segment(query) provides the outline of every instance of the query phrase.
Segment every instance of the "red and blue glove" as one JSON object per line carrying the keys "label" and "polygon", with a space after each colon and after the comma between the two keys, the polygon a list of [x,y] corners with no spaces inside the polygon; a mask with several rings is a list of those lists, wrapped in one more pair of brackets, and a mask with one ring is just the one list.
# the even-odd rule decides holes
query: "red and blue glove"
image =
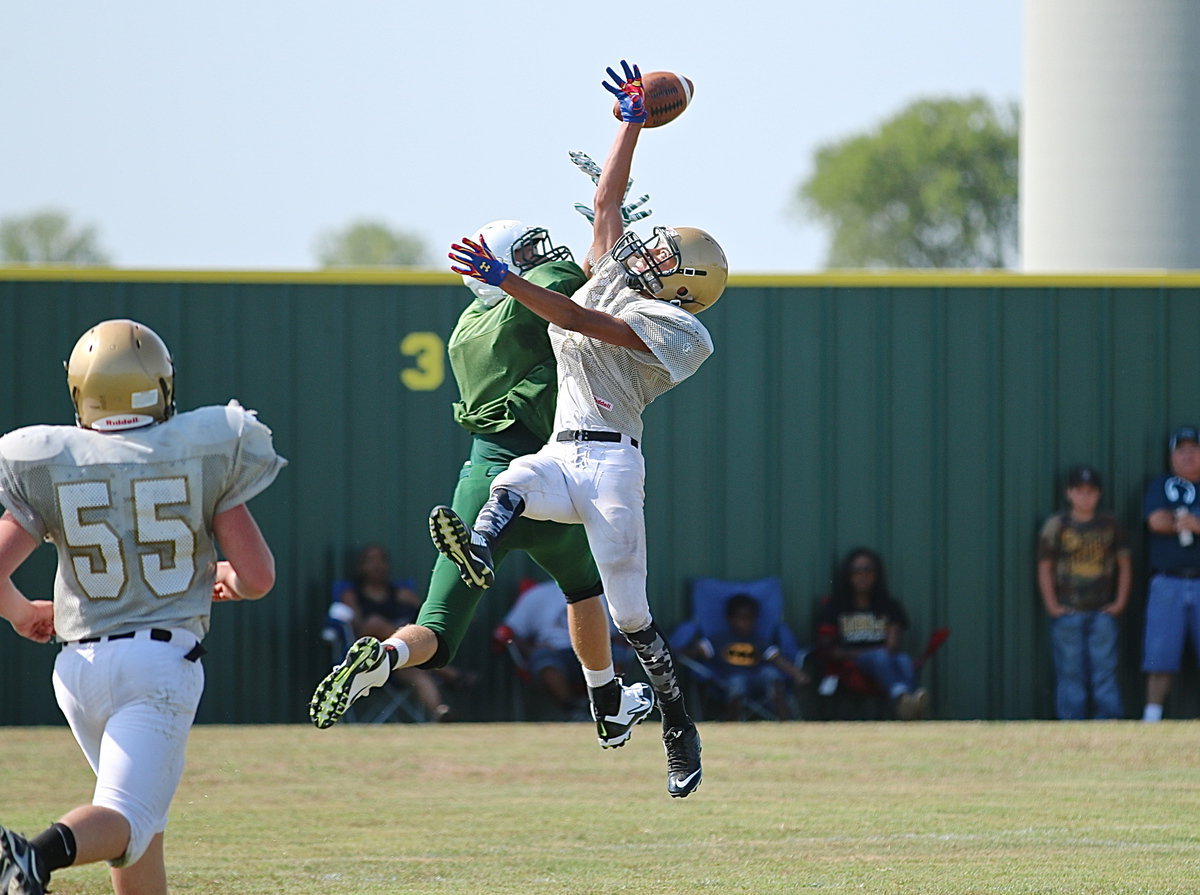
{"label": "red and blue glove", "polygon": [[644,90],[639,69],[636,64],[631,68],[626,61],[622,59],[621,63],[625,78],[620,77],[611,67],[605,69],[614,83],[610,84],[606,81],[602,81],[603,86],[617,98],[622,121],[632,123],[645,123],[647,116],[644,101]]}
{"label": "red and blue glove", "polygon": [[463,237],[463,244],[453,243],[448,257],[464,267],[451,265],[451,270],[456,273],[473,277],[498,288],[509,271],[508,265],[496,258],[481,236],[478,244],[467,238]]}

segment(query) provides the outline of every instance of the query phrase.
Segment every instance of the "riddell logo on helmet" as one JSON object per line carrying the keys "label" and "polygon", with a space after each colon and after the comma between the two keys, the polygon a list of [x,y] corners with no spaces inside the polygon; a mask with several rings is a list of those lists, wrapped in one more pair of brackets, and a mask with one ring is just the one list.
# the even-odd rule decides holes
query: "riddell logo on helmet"
{"label": "riddell logo on helmet", "polygon": [[126,429],[144,426],[154,421],[153,417],[137,414],[110,416],[95,420],[90,427],[101,431]]}

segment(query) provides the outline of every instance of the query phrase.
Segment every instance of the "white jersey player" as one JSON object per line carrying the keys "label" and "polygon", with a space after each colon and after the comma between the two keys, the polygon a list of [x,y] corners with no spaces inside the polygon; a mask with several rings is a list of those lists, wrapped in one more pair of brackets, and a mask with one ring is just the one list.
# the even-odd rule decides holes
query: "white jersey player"
{"label": "white jersey player", "polygon": [[494,479],[490,496],[469,530],[450,508],[436,507],[429,522],[437,549],[457,564],[465,581],[486,588],[494,579],[490,551],[518,516],[584,525],[614,621],[635,651],[659,700],[668,760],[667,788],[672,797],[687,797],[701,781],[700,738],[685,709],[667,642],[653,621],[646,593],[646,546],[644,512],[644,460],[640,450],[643,409],[657,397],[695,372],[713,350],[710,335],[693,314],[711,306],[722,294],[728,274],[723,250],[707,233],[698,229],[657,227],[649,243],[623,230],[620,206],[645,113],[640,73],[624,64],[624,78],[609,69],[623,120],[597,185],[590,279],[571,299],[542,289],[514,274],[483,245],[469,240],[453,246],[454,270],[496,286],[547,320],[559,372],[554,439],[536,454],[519,458]]}
{"label": "white jersey player", "polygon": [[[39,642],[62,641],[53,676],[56,699],[97,778],[92,802],[72,809],[31,840],[0,826],[0,891],[34,895],[44,893],[51,872],[73,864],[109,861],[116,895],[166,893],[163,838],[169,806],[183,771],[186,741],[203,690],[202,640],[207,632],[212,601],[261,598],[274,584],[274,558],[245,503],[272,483],[285,461],[274,452],[270,430],[237,403],[174,414],[174,368],[166,346],[150,328],[127,319],[100,322],[78,340],[66,368],[78,426],[29,426],[0,437],[0,502],[7,508],[0,520],[0,614],[22,635]],[[52,601],[26,599],[12,583],[11,575],[43,539],[59,552]]]}

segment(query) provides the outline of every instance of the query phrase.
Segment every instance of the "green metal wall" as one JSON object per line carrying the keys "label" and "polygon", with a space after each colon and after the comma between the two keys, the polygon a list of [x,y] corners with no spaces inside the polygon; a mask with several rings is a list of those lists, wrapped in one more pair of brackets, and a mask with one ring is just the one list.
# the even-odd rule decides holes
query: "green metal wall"
{"label": "green metal wall", "polygon": [[[939,624],[952,627],[951,640],[925,672],[939,716],[949,718],[1051,717],[1049,652],[1034,580],[1034,539],[1040,520],[1059,505],[1060,472],[1072,462],[1092,462],[1106,475],[1107,500],[1134,532],[1136,583],[1123,646],[1128,713],[1141,711],[1140,640],[1143,599],[1140,497],[1146,478],[1164,469],[1166,433],[1179,423],[1200,421],[1196,349],[1200,332],[1200,276],[1057,277],[864,274],[735,279],[724,300],[704,316],[718,349],[699,373],[648,409],[646,419],[651,600],[661,624],[671,627],[687,614],[686,581],[695,576],[783,576],[790,621],[805,641],[813,602],[827,590],[836,559],[860,543],[883,553],[894,589],[911,610],[914,648]],[[331,580],[345,574],[354,549],[372,539],[391,547],[398,570],[425,582],[434,556],[424,525],[428,508],[449,498],[468,441],[448,413],[456,393],[442,347],[468,294],[448,275],[0,271],[0,428],[71,420],[61,365],[78,335],[97,320],[128,315],[152,325],[174,350],[181,408],[238,398],[273,428],[278,450],[291,461],[274,486],[250,504],[277,554],[277,589],[261,603],[214,606],[201,721],[290,722],[303,720],[308,695],[331,661],[318,634]],[[0,637],[0,724],[60,723],[48,681],[55,648],[32,645],[9,632]],[[468,718],[509,717],[511,675],[504,658],[488,651],[487,634],[511,601],[516,580],[532,568],[520,561],[506,568],[460,653],[459,664],[482,672],[485,680],[463,704]],[[44,547],[17,577],[30,596],[48,591],[54,555]],[[1200,713],[1192,687],[1180,685],[1167,710],[1176,715]]]}

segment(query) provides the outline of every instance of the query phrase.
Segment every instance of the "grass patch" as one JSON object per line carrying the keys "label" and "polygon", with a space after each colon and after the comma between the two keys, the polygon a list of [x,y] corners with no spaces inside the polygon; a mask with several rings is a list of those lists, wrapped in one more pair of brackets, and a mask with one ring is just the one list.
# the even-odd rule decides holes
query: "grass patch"
{"label": "grass patch", "polygon": [[[172,892],[322,895],[341,892],[440,895],[528,893],[832,893],[1192,893],[1200,873],[1200,754],[1196,722],[938,723],[755,723],[703,725],[705,782],[689,799],[673,800],[665,792],[665,762],[655,723],[644,725],[622,750],[600,751],[588,724],[503,724],[339,726],[325,732],[302,726],[200,726],[193,731],[188,766],[166,837]],[[93,778],[64,728],[7,728],[2,731],[3,824],[32,833],[90,795]],[[55,895],[108,891],[107,871],[100,865],[60,871],[53,880]]]}

